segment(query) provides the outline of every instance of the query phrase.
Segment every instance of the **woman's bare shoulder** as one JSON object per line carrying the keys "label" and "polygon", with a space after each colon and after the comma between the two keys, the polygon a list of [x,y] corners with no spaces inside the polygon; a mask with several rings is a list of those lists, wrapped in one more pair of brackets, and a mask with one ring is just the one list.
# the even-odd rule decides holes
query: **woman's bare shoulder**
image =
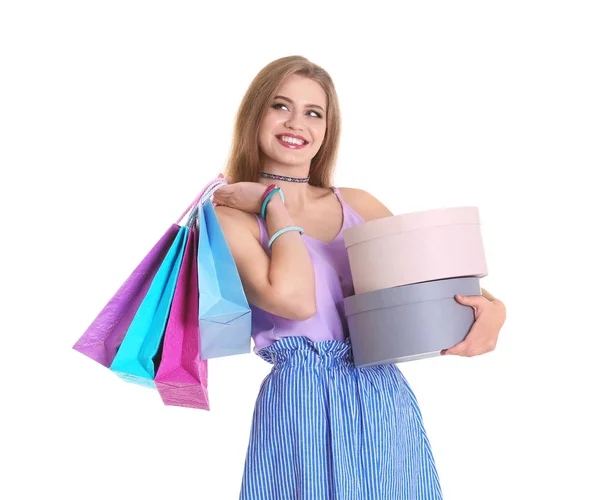
{"label": "woman's bare shoulder", "polygon": [[364,190],[356,188],[339,188],[340,193],[344,201],[362,217],[366,221],[392,216],[393,214],[384,204],[371,194]]}
{"label": "woman's bare shoulder", "polygon": [[225,206],[215,206],[215,212],[222,227],[226,226],[230,228],[244,228],[250,231],[257,240],[260,238],[258,224],[255,215],[240,210]]}

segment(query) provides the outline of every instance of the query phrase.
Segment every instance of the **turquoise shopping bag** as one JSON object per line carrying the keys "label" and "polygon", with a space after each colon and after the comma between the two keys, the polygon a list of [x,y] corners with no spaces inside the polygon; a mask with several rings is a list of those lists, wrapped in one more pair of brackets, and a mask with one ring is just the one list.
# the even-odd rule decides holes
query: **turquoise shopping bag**
{"label": "turquoise shopping bag", "polygon": [[202,204],[202,209],[198,211],[197,221],[199,234],[198,257],[199,313],[200,339],[200,355],[202,360],[239,354],[249,353],[251,349],[251,313],[236,266],[218,221],[209,195],[208,201]]}
{"label": "turquoise shopping bag", "polygon": [[118,375],[125,380],[149,387],[156,387],[153,381],[155,374],[155,363],[166,326],[189,233],[188,226],[181,226],[165,258],[157,272],[144,299],[139,307],[110,367]]}

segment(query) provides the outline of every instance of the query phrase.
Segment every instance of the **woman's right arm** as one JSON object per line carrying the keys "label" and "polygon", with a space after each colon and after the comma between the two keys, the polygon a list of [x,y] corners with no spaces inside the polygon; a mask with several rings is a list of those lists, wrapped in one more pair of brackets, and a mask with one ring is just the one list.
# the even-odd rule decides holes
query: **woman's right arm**
{"label": "woman's right arm", "polygon": [[[304,320],[314,315],[316,311],[316,300],[314,271],[308,251],[299,232],[291,231],[282,234],[272,243],[270,259],[257,239],[257,223],[254,214],[223,206],[218,206],[215,211],[236,264],[248,300],[254,305],[272,314],[293,320]],[[295,224],[278,196],[274,196],[269,203],[266,221],[270,236],[280,229]]]}

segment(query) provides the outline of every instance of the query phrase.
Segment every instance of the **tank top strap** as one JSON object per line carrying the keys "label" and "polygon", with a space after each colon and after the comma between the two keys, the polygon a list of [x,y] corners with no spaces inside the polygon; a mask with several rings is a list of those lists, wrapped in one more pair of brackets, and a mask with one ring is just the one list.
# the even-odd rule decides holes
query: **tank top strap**
{"label": "tank top strap", "polygon": [[344,220],[343,225],[344,229],[355,225],[360,224],[365,222],[362,216],[361,216],[349,205],[344,201],[338,188],[332,186],[331,188],[338,199],[342,207]]}
{"label": "tank top strap", "polygon": [[260,242],[261,246],[266,250],[268,249],[268,232],[263,220],[261,216],[260,215],[255,213],[254,215],[255,215],[259,228]]}

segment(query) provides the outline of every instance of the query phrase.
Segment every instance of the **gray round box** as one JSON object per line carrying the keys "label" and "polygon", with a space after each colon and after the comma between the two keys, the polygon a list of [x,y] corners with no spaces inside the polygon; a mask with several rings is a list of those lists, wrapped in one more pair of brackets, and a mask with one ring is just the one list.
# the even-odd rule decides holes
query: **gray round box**
{"label": "gray round box", "polygon": [[479,277],[459,277],[418,283],[369,292],[348,297],[344,299],[345,314],[348,322],[355,366],[360,367],[409,361],[440,355],[440,350],[452,347],[465,338],[475,320],[473,308],[457,303],[454,295],[481,295],[480,282]]}

